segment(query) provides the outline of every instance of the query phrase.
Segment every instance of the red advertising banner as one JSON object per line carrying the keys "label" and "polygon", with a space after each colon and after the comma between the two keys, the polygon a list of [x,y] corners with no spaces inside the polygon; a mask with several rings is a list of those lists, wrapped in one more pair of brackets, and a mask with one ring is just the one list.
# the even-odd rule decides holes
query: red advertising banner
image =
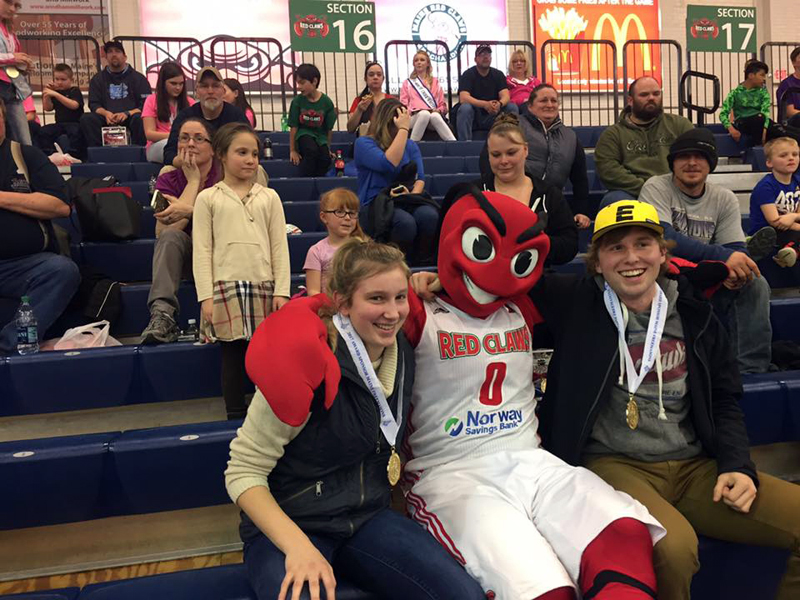
{"label": "red advertising banner", "polygon": [[[658,0],[531,0],[531,27],[536,46],[539,50],[547,40],[556,40],[560,43],[548,44],[542,71],[546,69],[548,81],[560,89],[570,89],[576,91],[612,91],[614,77],[623,87],[623,45],[630,40],[658,39],[660,35]],[[660,54],[647,44],[637,44],[628,53],[628,59],[634,61],[643,71],[660,79]],[[570,40],[610,40],[615,44],[617,53],[615,65],[607,44],[569,44]]]}

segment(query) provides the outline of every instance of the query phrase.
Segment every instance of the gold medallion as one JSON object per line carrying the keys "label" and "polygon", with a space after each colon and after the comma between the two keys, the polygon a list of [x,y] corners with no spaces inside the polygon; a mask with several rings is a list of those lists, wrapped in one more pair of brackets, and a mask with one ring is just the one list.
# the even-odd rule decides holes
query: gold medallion
{"label": "gold medallion", "polygon": [[16,67],[12,66],[7,66],[6,68],[5,66],[5,71],[9,78],[14,78],[18,77],[20,73],[18,69]]}
{"label": "gold medallion", "polygon": [[544,377],[542,377],[540,381],[540,387],[542,394],[544,394],[546,390],[546,378]]}
{"label": "gold medallion", "polygon": [[391,486],[395,486],[398,482],[400,478],[402,468],[402,464],[399,455],[396,453],[394,448],[392,448],[390,457],[387,466],[387,474],[388,480]]}
{"label": "gold medallion", "polygon": [[626,420],[628,425],[630,429],[634,430],[638,427],[639,419],[639,411],[638,406],[632,394],[629,394],[629,401],[626,407]]}

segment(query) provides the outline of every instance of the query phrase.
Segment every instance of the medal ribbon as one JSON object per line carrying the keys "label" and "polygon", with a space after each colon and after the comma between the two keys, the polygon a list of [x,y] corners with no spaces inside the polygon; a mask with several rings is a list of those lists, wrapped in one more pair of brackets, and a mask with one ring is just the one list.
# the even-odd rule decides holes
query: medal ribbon
{"label": "medal ribbon", "polygon": [[343,338],[354,361],[357,370],[378,407],[380,419],[380,428],[386,440],[393,449],[395,446],[400,424],[402,419],[403,401],[404,365],[400,367],[399,374],[400,380],[398,394],[398,400],[397,419],[393,416],[380,382],[370,360],[363,342],[353,329],[350,319],[337,313],[332,316],[333,323]]}
{"label": "medal ribbon", "polygon": [[[657,291],[652,301],[650,316],[645,341],[640,372],[637,374],[625,337],[627,311],[621,304],[617,295],[606,281],[604,288],[604,301],[608,312],[618,331],[619,349],[625,361],[628,392],[632,397],[652,368],[658,358],[657,371],[661,375],[660,354],[660,342],[665,325],[668,301],[661,287],[656,284]],[[659,387],[661,387],[661,377],[659,377]]]}

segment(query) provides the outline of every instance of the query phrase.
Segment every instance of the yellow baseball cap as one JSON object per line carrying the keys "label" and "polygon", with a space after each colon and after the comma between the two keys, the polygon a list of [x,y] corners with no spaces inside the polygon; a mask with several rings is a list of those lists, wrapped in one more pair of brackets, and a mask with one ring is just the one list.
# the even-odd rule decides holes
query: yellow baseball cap
{"label": "yellow baseball cap", "polygon": [[598,238],[612,230],[623,227],[638,226],[649,228],[655,231],[662,236],[664,232],[664,228],[660,223],[657,211],[652,205],[636,200],[623,200],[608,205],[599,211],[595,219],[592,242],[595,242]]}

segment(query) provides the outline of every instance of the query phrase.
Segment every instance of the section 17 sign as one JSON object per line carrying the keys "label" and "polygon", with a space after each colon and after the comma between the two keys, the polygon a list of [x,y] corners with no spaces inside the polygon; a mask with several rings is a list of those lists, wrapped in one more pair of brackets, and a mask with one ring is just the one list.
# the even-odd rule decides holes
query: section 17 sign
{"label": "section 17 sign", "polygon": [[338,52],[375,52],[375,4],[371,2],[347,2],[316,0],[289,0],[289,9],[291,29],[290,35],[292,48],[297,51]]}
{"label": "section 17 sign", "polygon": [[757,47],[756,24],[756,8],[750,7],[733,7],[694,5],[687,5],[687,50],[699,52],[740,52],[755,53]]}

